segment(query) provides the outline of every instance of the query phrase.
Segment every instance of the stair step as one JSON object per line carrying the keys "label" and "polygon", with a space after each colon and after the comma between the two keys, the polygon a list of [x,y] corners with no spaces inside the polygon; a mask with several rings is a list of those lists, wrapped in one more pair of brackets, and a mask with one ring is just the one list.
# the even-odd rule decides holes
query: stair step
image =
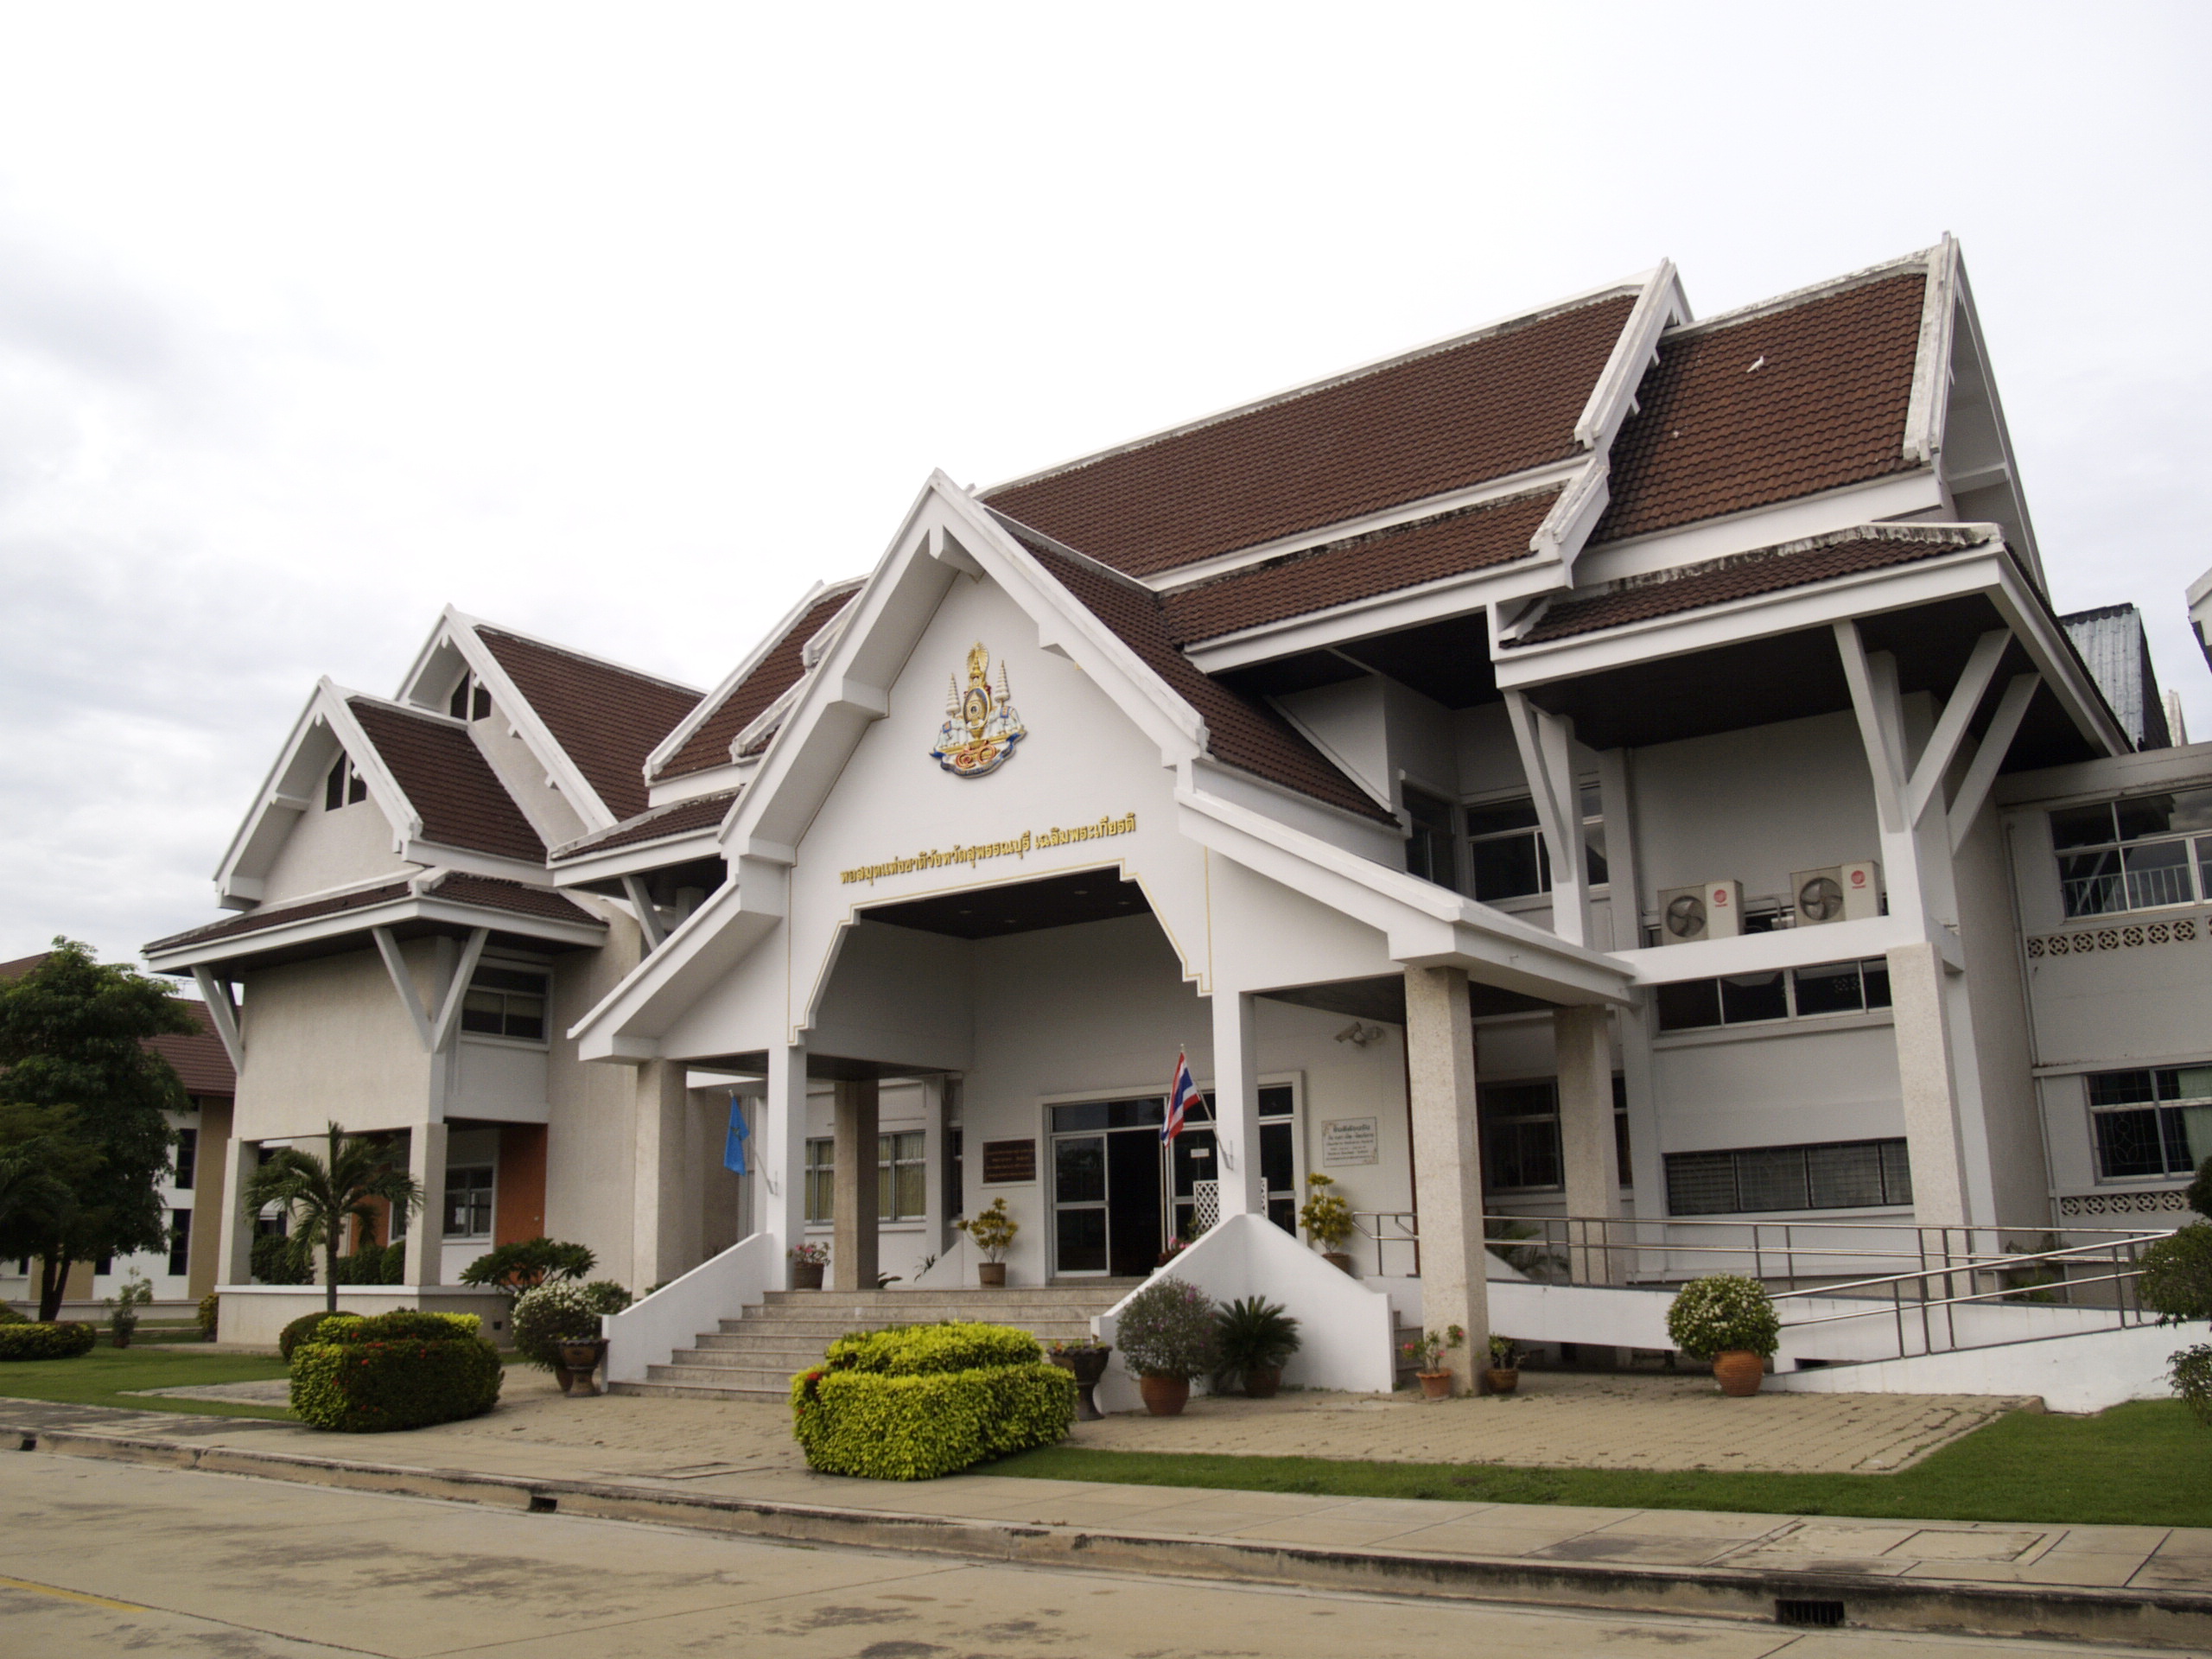
{"label": "stair step", "polygon": [[776,1389],[721,1387],[706,1384],[671,1382],[649,1380],[639,1382],[617,1382],[608,1384],[608,1393],[614,1395],[784,1403],[787,1399],[787,1388]]}
{"label": "stair step", "polygon": [[649,1365],[646,1380],[726,1388],[747,1388],[769,1391],[779,1396],[788,1395],[792,1374],[778,1369],[705,1365],[690,1363],[680,1353],[671,1363]]}

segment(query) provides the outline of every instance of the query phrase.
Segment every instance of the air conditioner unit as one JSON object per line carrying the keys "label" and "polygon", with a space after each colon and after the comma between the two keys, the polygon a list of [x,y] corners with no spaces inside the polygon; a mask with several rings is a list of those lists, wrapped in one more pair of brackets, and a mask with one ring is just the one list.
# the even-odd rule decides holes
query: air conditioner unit
{"label": "air conditioner unit", "polygon": [[1796,925],[1799,927],[1837,922],[1844,919],[1845,894],[1840,866],[1793,872],[1790,880]]}
{"label": "air conditioner unit", "polygon": [[1871,919],[1882,914],[1880,865],[1877,861],[1865,861],[1846,863],[1839,867],[1839,878],[1843,894],[1843,918],[1847,920]]}
{"label": "air conditioner unit", "polygon": [[1661,915],[1661,943],[1667,944],[1688,944],[1712,938],[1737,937],[1740,933],[1741,885],[1734,880],[1704,883],[1698,887],[1662,890],[1658,895]]}

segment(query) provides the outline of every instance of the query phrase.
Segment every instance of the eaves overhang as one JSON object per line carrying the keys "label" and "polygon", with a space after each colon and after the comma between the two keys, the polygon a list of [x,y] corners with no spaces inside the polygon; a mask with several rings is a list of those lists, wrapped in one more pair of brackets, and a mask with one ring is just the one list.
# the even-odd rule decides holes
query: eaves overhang
{"label": "eaves overhang", "polygon": [[454,901],[433,892],[404,893],[382,901],[246,931],[207,938],[159,942],[146,948],[146,959],[154,970],[176,974],[200,966],[225,966],[235,971],[254,965],[257,960],[280,960],[327,952],[357,935],[365,949],[372,929],[463,933],[486,928],[497,938],[569,949],[597,946],[605,941],[607,925],[594,918],[570,920]]}
{"label": "eaves overhang", "polygon": [[715,824],[646,842],[632,842],[597,853],[587,849],[571,856],[556,858],[551,868],[556,888],[588,887],[627,875],[642,874],[676,865],[721,857],[721,825]]}

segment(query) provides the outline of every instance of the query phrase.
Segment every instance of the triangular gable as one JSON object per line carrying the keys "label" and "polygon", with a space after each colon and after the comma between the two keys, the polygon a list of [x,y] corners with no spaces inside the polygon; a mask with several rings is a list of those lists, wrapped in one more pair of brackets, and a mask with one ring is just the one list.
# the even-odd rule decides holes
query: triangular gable
{"label": "triangular gable", "polygon": [[412,807],[418,828],[413,838],[444,849],[461,849],[533,865],[543,865],[546,845],[499,780],[461,721],[357,695],[348,699],[348,707]]}

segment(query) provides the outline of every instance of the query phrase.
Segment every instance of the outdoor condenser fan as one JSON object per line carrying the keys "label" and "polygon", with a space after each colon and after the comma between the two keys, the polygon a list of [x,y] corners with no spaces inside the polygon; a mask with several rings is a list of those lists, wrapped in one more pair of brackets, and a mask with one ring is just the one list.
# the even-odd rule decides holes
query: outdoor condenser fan
{"label": "outdoor condenser fan", "polygon": [[1805,921],[1824,923],[1834,919],[1842,909],[1843,895],[1840,884],[1830,876],[1815,876],[1803,884],[1796,895],[1796,907],[1799,916]]}
{"label": "outdoor condenser fan", "polygon": [[1690,940],[1703,937],[1707,928],[1707,908],[1702,897],[1686,893],[1676,897],[1668,904],[1664,915],[1665,925],[1669,933],[1678,939]]}

